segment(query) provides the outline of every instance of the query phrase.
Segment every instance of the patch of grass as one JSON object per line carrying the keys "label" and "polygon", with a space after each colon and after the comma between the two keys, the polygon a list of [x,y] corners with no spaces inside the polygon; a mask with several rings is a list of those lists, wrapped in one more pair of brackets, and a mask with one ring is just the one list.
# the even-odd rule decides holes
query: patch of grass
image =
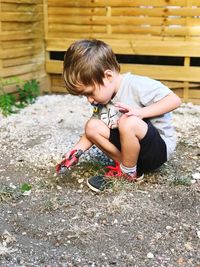
{"label": "patch of grass", "polygon": [[90,174],[94,175],[98,173],[98,174],[102,174],[105,173],[105,166],[102,164],[98,162],[94,161],[85,161],[87,162],[82,162],[77,166],[78,168],[78,172],[88,172]]}
{"label": "patch of grass", "polygon": [[1,185],[0,190],[0,202],[8,201],[8,200],[12,199],[16,199],[21,195],[18,189],[17,188],[15,189],[7,185]]}
{"label": "patch of grass", "polygon": [[46,197],[44,202],[43,202],[41,207],[40,210],[42,213],[45,212],[49,213],[58,209],[62,206],[62,204],[59,198],[55,196],[49,196],[47,199]]}
{"label": "patch of grass", "polygon": [[179,186],[179,185],[190,186],[191,184],[191,179],[187,176],[184,176],[180,177],[175,177],[170,183],[170,185]]}
{"label": "patch of grass", "polygon": [[114,213],[120,213],[121,211],[133,209],[133,207],[126,202],[127,198],[127,195],[125,191],[120,191],[120,193],[115,196],[114,197],[111,202],[110,199],[107,204],[107,210],[108,212],[113,214]]}

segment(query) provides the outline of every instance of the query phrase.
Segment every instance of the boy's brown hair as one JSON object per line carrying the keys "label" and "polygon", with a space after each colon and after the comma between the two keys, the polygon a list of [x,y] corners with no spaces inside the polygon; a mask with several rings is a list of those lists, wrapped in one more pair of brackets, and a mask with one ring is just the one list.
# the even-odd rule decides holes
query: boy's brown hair
{"label": "boy's brown hair", "polygon": [[103,85],[104,71],[108,69],[116,72],[120,72],[120,66],[110,46],[102,41],[93,39],[91,40],[80,40],[73,43],[67,50],[65,54],[64,59],[63,77],[67,88],[70,94],[77,95],[81,94],[80,88],[78,91],[81,86],[93,86],[96,84]]}

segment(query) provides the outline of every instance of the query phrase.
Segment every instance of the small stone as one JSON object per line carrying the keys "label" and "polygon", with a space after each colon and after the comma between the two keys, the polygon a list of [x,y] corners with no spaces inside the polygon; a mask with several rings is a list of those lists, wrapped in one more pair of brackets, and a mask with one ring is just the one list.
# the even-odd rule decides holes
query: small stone
{"label": "small stone", "polygon": [[78,183],[83,183],[84,179],[83,178],[79,178],[81,179],[78,179]]}
{"label": "small stone", "polygon": [[138,234],[137,237],[138,240],[144,240],[144,236],[142,234]]}
{"label": "small stone", "polygon": [[196,173],[192,174],[193,179],[198,180],[200,179],[200,173]]}
{"label": "small stone", "polygon": [[161,238],[162,236],[162,235],[159,231],[158,234],[157,232],[155,236],[157,240]]}
{"label": "small stone", "polygon": [[113,222],[113,224],[117,224],[118,222],[118,220],[116,218]]}
{"label": "small stone", "polygon": [[52,235],[52,232],[47,232],[46,236],[47,235],[48,236]]}
{"label": "small stone", "polygon": [[174,228],[171,226],[166,226],[166,230],[172,230]]}
{"label": "small stone", "polygon": [[200,230],[197,230],[197,235],[200,240]]}
{"label": "small stone", "polygon": [[193,249],[192,244],[189,242],[188,242],[184,244],[186,249],[189,251],[192,251]]}
{"label": "small stone", "polygon": [[57,186],[57,190],[62,190],[62,187],[58,185]]}
{"label": "small stone", "polygon": [[154,258],[154,254],[150,252],[147,254],[147,258],[149,259],[153,259]]}

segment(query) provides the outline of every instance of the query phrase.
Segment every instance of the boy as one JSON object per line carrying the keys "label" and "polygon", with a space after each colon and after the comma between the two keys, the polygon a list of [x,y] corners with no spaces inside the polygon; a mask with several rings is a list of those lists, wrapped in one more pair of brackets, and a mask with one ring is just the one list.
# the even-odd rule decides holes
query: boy
{"label": "boy", "polygon": [[66,52],[64,59],[64,68],[63,75],[66,86],[69,92],[74,95],[82,95],[86,97],[90,104],[94,105],[94,114],[88,121],[85,126],[85,133],[76,144],[71,151],[67,153],[66,159],[77,150],[87,151],[94,144],[116,162],[116,167],[107,166],[110,170],[103,176],[95,176],[88,179],[87,184],[93,191],[100,192],[105,188],[111,178],[121,178],[131,181],[136,181],[140,179],[141,174],[155,169],[159,167],[171,157],[176,145],[173,128],[171,124],[171,116],[169,112],[178,107],[181,103],[180,98],[173,93],[170,89],[158,81],[149,78],[128,73],[120,74],[120,67],[112,50],[108,45],[99,40],[81,40],[72,44]]}

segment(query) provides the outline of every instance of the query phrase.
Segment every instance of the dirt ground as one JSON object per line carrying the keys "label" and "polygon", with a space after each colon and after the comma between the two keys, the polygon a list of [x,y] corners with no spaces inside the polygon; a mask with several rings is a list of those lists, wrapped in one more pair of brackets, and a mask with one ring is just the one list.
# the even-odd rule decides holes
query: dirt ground
{"label": "dirt ground", "polygon": [[[20,113],[7,118],[0,117],[0,249],[0,266],[31,266],[62,267],[105,266],[129,267],[200,267],[200,261],[200,150],[200,107],[190,104],[183,104],[181,108],[174,112],[174,122],[178,135],[178,143],[177,150],[173,158],[160,169],[145,176],[144,182],[137,184],[131,184],[123,182],[116,182],[113,188],[99,194],[90,191],[86,185],[86,179],[91,175],[103,170],[103,161],[97,157],[87,156],[64,177],[56,177],[55,172],[55,166],[68,146],[76,140],[81,130],[81,124],[86,119],[86,115],[81,116],[77,107],[84,103],[80,100],[71,107],[72,98],[65,96],[43,96],[35,103]],[[32,189],[24,192],[23,187],[26,182]]]}

